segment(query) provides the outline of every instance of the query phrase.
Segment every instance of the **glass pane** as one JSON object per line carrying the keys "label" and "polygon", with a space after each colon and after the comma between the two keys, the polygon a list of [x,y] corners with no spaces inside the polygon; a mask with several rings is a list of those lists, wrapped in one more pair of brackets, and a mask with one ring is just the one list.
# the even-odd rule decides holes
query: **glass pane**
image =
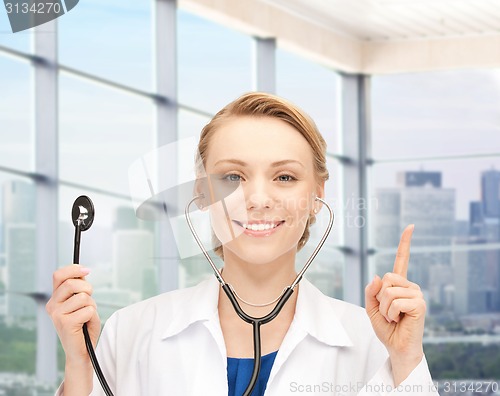
{"label": "glass pane", "polygon": [[178,10],[178,74],[179,102],[214,114],[224,106],[242,94],[252,89],[251,66],[251,58],[252,38],[181,10]]}
{"label": "glass pane", "polygon": [[136,217],[131,201],[127,199],[119,199],[89,191],[66,187],[61,187],[59,196],[60,208],[59,218],[60,222],[59,240],[60,252],[59,263],[63,266],[72,261],[74,227],[71,218],[71,211],[74,200],[80,195],[88,195],[93,202],[96,214],[92,227],[81,235],[81,242],[80,263],[92,269],[88,279],[94,287],[94,297],[98,305],[99,313],[104,322],[116,309],[158,294],[157,277],[157,263],[154,253],[154,223],[141,221]]}
{"label": "glass pane", "polygon": [[500,145],[500,110],[497,105],[500,98],[500,70],[471,70],[447,71],[381,76],[373,76],[372,81],[372,154],[375,159],[392,158],[422,157],[497,152]]}
{"label": "glass pane", "polygon": [[133,162],[154,147],[154,105],[150,100],[120,92],[62,75],[60,79],[60,98],[59,102],[60,126],[60,178],[64,180],[122,194],[129,196],[128,168]]}
{"label": "glass pane", "polygon": [[152,23],[152,1],[114,0],[104,2],[95,0],[82,1],[69,13],[58,19],[59,27],[59,58],[61,64],[107,79],[127,85],[146,90],[152,90],[152,47],[153,43],[151,27]]}
{"label": "glass pane", "polygon": [[[500,336],[498,330],[498,318],[500,295],[498,287],[499,281],[500,243],[495,247],[484,246],[481,242],[469,241],[462,245],[455,245],[446,252],[438,253],[430,248],[426,251],[413,249],[410,261],[409,278],[412,282],[418,279],[422,271],[429,271],[429,282],[423,290],[427,306],[427,315],[425,323],[424,350],[434,381],[439,381],[443,387],[443,380],[458,379],[472,379],[476,382],[484,381],[499,380],[498,359],[500,348]],[[391,254],[382,254],[374,256],[371,261],[372,267],[370,279],[377,273],[381,276],[392,267],[396,250]],[[437,262],[431,260],[438,255],[451,258],[451,262]],[[442,387],[440,395],[457,395],[461,393],[446,392]]]}
{"label": "glass pane", "polygon": [[[210,266],[205,257],[198,248],[198,246],[193,246],[195,250],[196,254],[192,256],[181,259],[179,269],[179,288],[194,286],[204,279],[213,275],[213,271]],[[184,110],[179,110],[179,139],[183,139],[195,137],[197,143],[202,129],[210,120],[208,117],[201,116],[192,112]],[[188,158],[179,157],[179,169],[194,169],[194,164],[195,152]],[[223,265],[218,256],[212,253],[213,260],[222,267]],[[211,245],[206,247],[211,253]],[[191,235],[187,235],[191,239]]]}
{"label": "glass pane", "polygon": [[[452,379],[467,380],[476,382],[500,380],[500,372],[498,362],[500,347],[499,321],[500,315],[500,243],[487,244],[483,241],[471,239],[458,241],[446,251],[438,253],[432,248],[411,251],[409,279],[413,281],[421,275],[421,265],[429,273],[428,284],[423,290],[427,305],[424,339],[424,350],[434,381],[438,381],[441,387],[445,386],[444,381]],[[391,269],[395,255],[395,251],[391,254],[375,255],[371,261],[372,267],[372,278],[375,271],[380,275]],[[445,389],[441,388],[440,395],[455,395],[464,394]],[[432,260],[438,254],[447,259],[438,262]]]}
{"label": "glass pane", "polygon": [[[439,385],[439,395],[446,396],[475,395],[479,394],[488,395],[498,395],[500,374],[498,358],[500,351],[500,344],[497,337],[489,335],[474,336],[458,337],[456,341],[448,339],[438,343],[432,342],[424,343],[424,350],[434,382]],[[471,392],[464,392],[465,388],[470,389],[483,389],[483,391]]]}
{"label": "glass pane", "polygon": [[[5,173],[0,173],[0,241],[0,372],[2,372],[2,389],[7,394],[28,394],[35,384],[36,340],[36,303],[28,294],[36,290],[35,229],[35,186],[31,181]],[[7,388],[3,387],[5,383]]]}
{"label": "glass pane", "polygon": [[[337,298],[342,299],[344,290],[344,255],[339,251],[332,248],[331,244],[327,242],[318,254],[304,276],[307,278],[326,295]],[[313,225],[311,229],[311,237],[309,241],[297,255],[296,264],[296,270],[300,271],[317,245],[326,225],[326,220],[318,219],[317,224]],[[319,229],[319,224],[325,225]],[[327,218],[325,210],[324,216]]]}
{"label": "glass pane", "polygon": [[7,10],[4,5],[0,5],[0,46],[4,46],[13,49],[27,53],[31,51],[30,47],[31,39],[33,32],[31,29],[14,33],[12,31],[8,16]]}
{"label": "glass pane", "polygon": [[[402,229],[409,223],[415,224],[408,275],[409,279],[419,284],[427,301],[427,316],[424,342],[428,361],[435,380],[455,378],[474,380],[500,379],[496,358],[492,358],[500,346],[498,326],[500,315],[500,170],[500,157],[425,162],[425,171],[419,162],[391,163],[374,165],[371,170],[373,204],[371,210],[372,217],[371,242],[375,252],[370,261],[370,279],[376,273],[381,275],[392,270],[397,246]],[[478,370],[479,361],[482,369]]]}
{"label": "glass pane", "polygon": [[179,112],[178,123],[179,121],[179,138],[182,139],[191,137],[195,137],[198,141],[202,128],[210,121],[210,118],[203,116],[197,114],[192,112],[180,109]]}
{"label": "glass pane", "polygon": [[[415,227],[412,243],[416,246],[449,245],[454,238],[477,234],[481,232],[486,233],[492,238],[497,238],[498,234],[486,230],[494,227],[489,219],[497,217],[500,213],[498,183],[500,164],[500,156],[482,159],[467,159],[440,161],[428,161],[423,164],[419,162],[393,163],[380,163],[370,168],[371,195],[373,204],[372,212],[373,224],[371,239],[371,245],[377,248],[397,247],[400,232],[407,224],[414,223]],[[482,220],[486,221],[488,226],[478,225]]]}
{"label": "glass pane", "polygon": [[328,153],[340,154],[341,147],[339,143],[339,102],[338,97],[340,86],[339,77],[337,73],[322,66],[280,49],[276,53],[277,81],[277,93],[300,107],[310,115],[316,123],[320,131],[323,135],[328,145]]}
{"label": "glass pane", "polygon": [[0,76],[0,106],[1,110],[0,115],[0,166],[15,168],[20,170],[29,171],[33,170],[34,163],[32,126],[33,120],[32,99],[32,90],[31,67],[26,63],[17,61],[10,58],[0,56],[0,69],[2,72]]}
{"label": "glass pane", "polygon": [[[341,187],[342,179],[341,174],[342,168],[339,162],[334,159],[328,158],[327,161],[327,165],[329,172],[329,179],[325,184],[325,198],[327,202],[331,207],[334,213],[334,224],[330,235],[326,243],[333,246],[343,245],[343,229],[345,225],[345,222],[350,219],[345,218],[345,210],[344,212],[345,205],[342,198]],[[324,217],[324,226],[326,226],[326,222],[328,218],[327,213],[327,209],[323,208],[321,212],[322,217]]]}

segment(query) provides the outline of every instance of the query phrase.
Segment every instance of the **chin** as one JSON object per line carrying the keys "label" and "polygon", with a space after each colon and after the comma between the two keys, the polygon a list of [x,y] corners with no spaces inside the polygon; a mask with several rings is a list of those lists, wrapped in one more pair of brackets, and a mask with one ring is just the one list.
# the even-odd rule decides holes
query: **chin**
{"label": "chin", "polygon": [[283,247],[279,249],[269,246],[236,246],[232,243],[229,243],[224,246],[224,257],[232,256],[249,263],[253,265],[266,265],[286,256],[294,256],[297,251],[297,244],[287,248]]}

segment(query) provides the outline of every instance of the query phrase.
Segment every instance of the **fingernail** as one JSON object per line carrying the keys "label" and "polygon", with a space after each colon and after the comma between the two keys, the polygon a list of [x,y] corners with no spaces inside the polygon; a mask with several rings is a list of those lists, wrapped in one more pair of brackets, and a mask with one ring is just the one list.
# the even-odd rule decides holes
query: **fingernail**
{"label": "fingernail", "polygon": [[90,268],[82,267],[81,266],[80,271],[81,273],[85,275],[88,275],[90,272],[91,271]]}
{"label": "fingernail", "polygon": [[413,232],[415,225],[414,224],[410,224],[409,226],[409,230],[410,228]]}

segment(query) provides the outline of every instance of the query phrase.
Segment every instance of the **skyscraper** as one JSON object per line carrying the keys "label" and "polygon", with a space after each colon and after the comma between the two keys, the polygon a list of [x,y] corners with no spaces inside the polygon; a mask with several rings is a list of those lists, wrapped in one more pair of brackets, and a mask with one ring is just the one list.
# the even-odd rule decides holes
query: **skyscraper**
{"label": "skyscraper", "polygon": [[[433,301],[441,301],[444,294],[444,288],[449,284],[444,282],[443,277],[439,277],[431,281],[429,277],[430,267],[435,265],[450,266],[451,262],[450,252],[432,252],[432,246],[446,246],[451,245],[455,222],[455,189],[441,188],[441,173],[422,171],[418,172],[400,172],[397,177],[401,187],[395,188],[378,189],[376,193],[378,202],[378,209],[375,216],[375,242],[377,248],[393,248],[395,253],[402,230],[409,224],[415,224],[415,229],[412,239],[412,247],[423,246],[431,249],[411,256],[408,275],[409,279],[419,284],[422,288],[431,292],[430,296]],[[394,255],[383,255],[376,259],[377,272],[381,274],[392,270]]]}
{"label": "skyscraper", "polygon": [[154,276],[153,258],[154,254],[153,245],[154,238],[152,233],[146,230],[134,230],[118,230],[113,233],[113,266],[114,288],[121,290],[126,290],[138,293],[139,296],[151,296],[151,290],[145,290],[155,286],[151,283],[155,281]]}
{"label": "skyscraper", "polygon": [[[469,263],[468,278],[470,283],[469,288],[469,300],[470,313],[500,311],[500,250],[487,249],[483,251],[469,252]],[[483,244],[500,242],[500,171],[492,169],[481,173],[481,201],[470,203],[470,243],[476,243],[481,240]],[[480,275],[478,271],[483,271]]]}
{"label": "skyscraper", "polygon": [[483,201],[475,201],[470,203],[469,207],[470,213],[470,218],[469,225],[470,235],[475,236],[481,236],[484,231],[484,220]]}
{"label": "skyscraper", "polygon": [[6,296],[6,311],[8,319],[14,321],[34,318],[36,314],[35,303],[31,298],[24,295],[36,289],[36,285],[35,230],[35,185],[17,179],[3,183],[3,206],[2,204],[6,271],[6,288],[8,292]]}
{"label": "skyscraper", "polygon": [[441,172],[417,171],[408,171],[404,172],[398,172],[398,183],[400,186],[411,187],[418,187],[431,186],[437,188],[441,188],[441,181],[442,177]]}
{"label": "skyscraper", "polygon": [[0,201],[1,203],[0,224],[1,228],[0,233],[0,253],[5,252],[6,227],[8,224],[17,223],[34,223],[35,219],[35,187],[33,183],[29,183],[21,180],[12,180],[3,183],[2,194]]}
{"label": "skyscraper", "polygon": [[32,183],[20,180],[13,180],[3,183],[3,220],[4,224],[17,223],[34,223],[35,219],[35,185]]}
{"label": "skyscraper", "polygon": [[[461,315],[475,314],[493,312],[498,310],[496,272],[498,270],[490,256],[495,251],[487,250],[477,250],[473,249],[469,251],[458,250],[453,253],[453,259],[455,291],[455,299],[454,310],[456,314]],[[487,243],[486,239],[479,237],[469,237],[468,239],[462,240],[457,240],[457,244],[468,244],[472,247]]]}
{"label": "skyscraper", "polygon": [[481,196],[483,205],[484,217],[493,217],[497,218],[500,217],[500,171],[492,169],[492,170],[482,172],[481,177]]}
{"label": "skyscraper", "polygon": [[36,290],[35,275],[36,271],[35,244],[35,227],[33,223],[29,224],[25,223],[12,223],[7,225],[6,230],[6,247],[7,269],[7,293],[6,297],[7,313],[8,319],[15,321],[33,318],[36,316],[35,303],[32,299],[23,294]]}

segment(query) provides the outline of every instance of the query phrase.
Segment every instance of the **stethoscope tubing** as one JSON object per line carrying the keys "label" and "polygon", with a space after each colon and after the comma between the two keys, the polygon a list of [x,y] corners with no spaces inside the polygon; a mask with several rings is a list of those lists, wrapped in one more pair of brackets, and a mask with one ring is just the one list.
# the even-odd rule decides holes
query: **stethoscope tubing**
{"label": "stethoscope tubing", "polygon": [[[329,235],[334,222],[334,212],[328,203],[320,197],[315,197],[329,210],[329,222],[322,237],[316,247],[291,285],[287,287],[271,312],[264,316],[259,318],[246,314],[239,304],[235,295],[230,285],[225,282],[220,272],[205,248],[194,227],[189,215],[189,209],[192,203],[198,199],[204,198],[202,194],[190,200],[185,209],[185,215],[187,223],[195,240],[210,264],[218,281],[220,282],[222,288],[228,297],[235,311],[242,320],[252,325],[253,329],[254,364],[250,382],[242,396],[249,396],[255,387],[260,371],[262,354],[261,349],[261,345],[260,326],[270,322],[279,314],[286,303],[293,293],[296,287],[324,244]],[[225,209],[225,204],[222,200]]]}
{"label": "stethoscope tubing", "polygon": [[[98,362],[87,327],[87,323],[84,323],[82,328],[84,336],[86,347],[88,353],[93,367],[97,377],[104,391],[107,396],[114,396],[107,382]],[[81,229],[80,223],[79,221],[75,227],[74,245],[73,258],[73,264],[79,264]]]}

